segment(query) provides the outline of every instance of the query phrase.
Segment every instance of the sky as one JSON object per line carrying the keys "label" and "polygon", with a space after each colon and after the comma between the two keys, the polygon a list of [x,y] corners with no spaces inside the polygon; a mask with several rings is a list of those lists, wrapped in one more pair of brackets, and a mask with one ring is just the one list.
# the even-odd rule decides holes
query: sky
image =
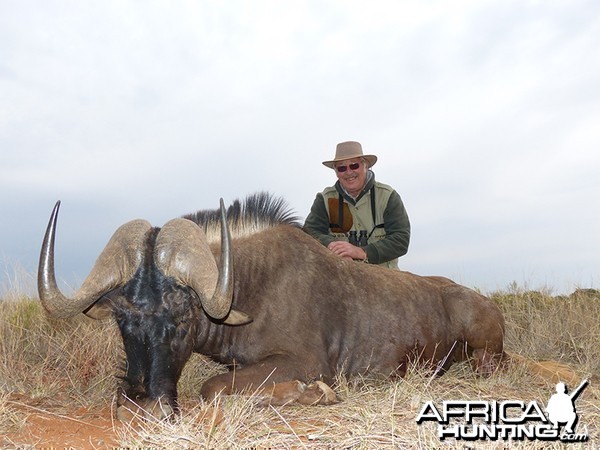
{"label": "sky", "polygon": [[400,260],[401,269],[422,275],[442,275],[485,293],[509,289],[543,289],[559,295],[580,288],[600,288],[600,51],[600,2],[579,0],[284,1],[115,1],[0,0],[0,290],[33,291],[41,242],[54,202],[61,200],[56,247],[56,275],[67,288],[77,289],[117,226],[141,217],[158,226],[175,217],[201,209],[215,209],[221,196],[227,203],[262,190],[283,197],[303,220],[317,193],[336,182],[335,173],[320,163],[333,158],[338,141],[361,141],[365,153],[378,155],[375,178],[394,187],[403,199],[413,227],[409,253]]}

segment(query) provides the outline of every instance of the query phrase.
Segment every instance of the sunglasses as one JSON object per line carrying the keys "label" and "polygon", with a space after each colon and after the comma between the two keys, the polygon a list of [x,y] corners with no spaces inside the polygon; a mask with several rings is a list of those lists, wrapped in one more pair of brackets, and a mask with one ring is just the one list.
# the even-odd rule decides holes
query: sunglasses
{"label": "sunglasses", "polygon": [[352,170],[356,170],[360,167],[360,163],[356,162],[354,163],[352,163],[347,166],[345,165],[340,166],[336,166],[336,168],[337,172],[341,173],[345,172],[349,168]]}

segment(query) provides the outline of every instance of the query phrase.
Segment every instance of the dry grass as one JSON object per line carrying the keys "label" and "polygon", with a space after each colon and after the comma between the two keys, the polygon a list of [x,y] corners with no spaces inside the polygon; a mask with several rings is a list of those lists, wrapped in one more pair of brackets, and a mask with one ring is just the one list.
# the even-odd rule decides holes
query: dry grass
{"label": "dry grass", "polygon": [[0,363],[0,385],[4,392],[26,393],[33,398],[58,398],[67,396],[81,406],[91,405],[113,394],[115,368],[121,363],[120,346],[120,338],[117,328],[81,317],[68,321],[56,321],[46,318],[40,303],[34,299],[24,298],[16,301],[0,301],[0,352],[2,356]]}
{"label": "dry grass", "polygon": [[[439,441],[434,424],[416,425],[415,419],[424,402],[448,400],[535,400],[544,405],[554,389],[553,383],[535,376],[524,363],[516,362],[489,378],[476,378],[466,364],[455,365],[444,377],[432,378],[429,373],[414,368],[405,379],[397,381],[368,379],[352,380],[338,379],[335,388],[342,402],[326,407],[289,406],[260,408],[253,397],[229,396],[210,404],[199,400],[197,394],[204,379],[225,369],[195,354],[186,367],[180,383],[180,395],[183,406],[183,414],[173,422],[143,422],[113,427],[122,447],[186,448],[407,448],[505,448],[506,442],[461,442]],[[0,301],[0,434],[6,434],[24,427],[28,414],[15,406],[14,395],[22,395],[45,404],[49,402],[62,405],[66,412],[79,407],[102,408],[112,402],[118,380],[115,376],[122,361],[121,343],[116,327],[110,322],[96,322],[83,317],[68,322],[47,320],[37,300],[16,296]],[[587,426],[591,439],[587,445],[571,444],[571,448],[587,448],[600,444],[600,391],[597,386],[600,376],[600,293],[593,291],[579,291],[568,297],[554,297],[544,293],[512,290],[490,295],[505,312],[507,327],[506,343],[509,350],[535,360],[556,360],[574,369],[580,379],[589,378],[591,383],[577,402],[580,424]],[[562,448],[562,444],[536,441],[510,442],[514,448]]]}

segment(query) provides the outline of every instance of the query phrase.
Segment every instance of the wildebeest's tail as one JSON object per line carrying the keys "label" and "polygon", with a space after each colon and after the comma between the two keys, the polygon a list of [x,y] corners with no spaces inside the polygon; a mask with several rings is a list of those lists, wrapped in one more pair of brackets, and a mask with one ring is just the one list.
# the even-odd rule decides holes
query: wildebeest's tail
{"label": "wildebeest's tail", "polygon": [[578,383],[582,378],[566,365],[557,361],[552,360],[538,361],[526,357],[513,352],[506,352],[505,350],[503,357],[504,362],[510,364],[515,363],[526,367],[529,372],[544,381],[550,382],[554,384],[561,382],[571,385]]}

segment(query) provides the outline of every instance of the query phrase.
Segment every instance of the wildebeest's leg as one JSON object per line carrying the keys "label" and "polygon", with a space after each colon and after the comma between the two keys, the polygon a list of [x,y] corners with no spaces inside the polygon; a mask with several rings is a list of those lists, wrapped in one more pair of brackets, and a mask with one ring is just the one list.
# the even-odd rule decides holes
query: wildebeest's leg
{"label": "wildebeest's leg", "polygon": [[273,355],[258,363],[215,376],[206,381],[201,388],[201,396],[206,399],[212,399],[221,394],[246,393],[251,394],[256,393],[263,398],[262,404],[269,404],[280,405],[296,401],[306,404],[330,404],[336,401],[335,393],[324,383],[318,382],[308,386],[302,381],[306,379],[305,365],[300,363],[285,355]]}

